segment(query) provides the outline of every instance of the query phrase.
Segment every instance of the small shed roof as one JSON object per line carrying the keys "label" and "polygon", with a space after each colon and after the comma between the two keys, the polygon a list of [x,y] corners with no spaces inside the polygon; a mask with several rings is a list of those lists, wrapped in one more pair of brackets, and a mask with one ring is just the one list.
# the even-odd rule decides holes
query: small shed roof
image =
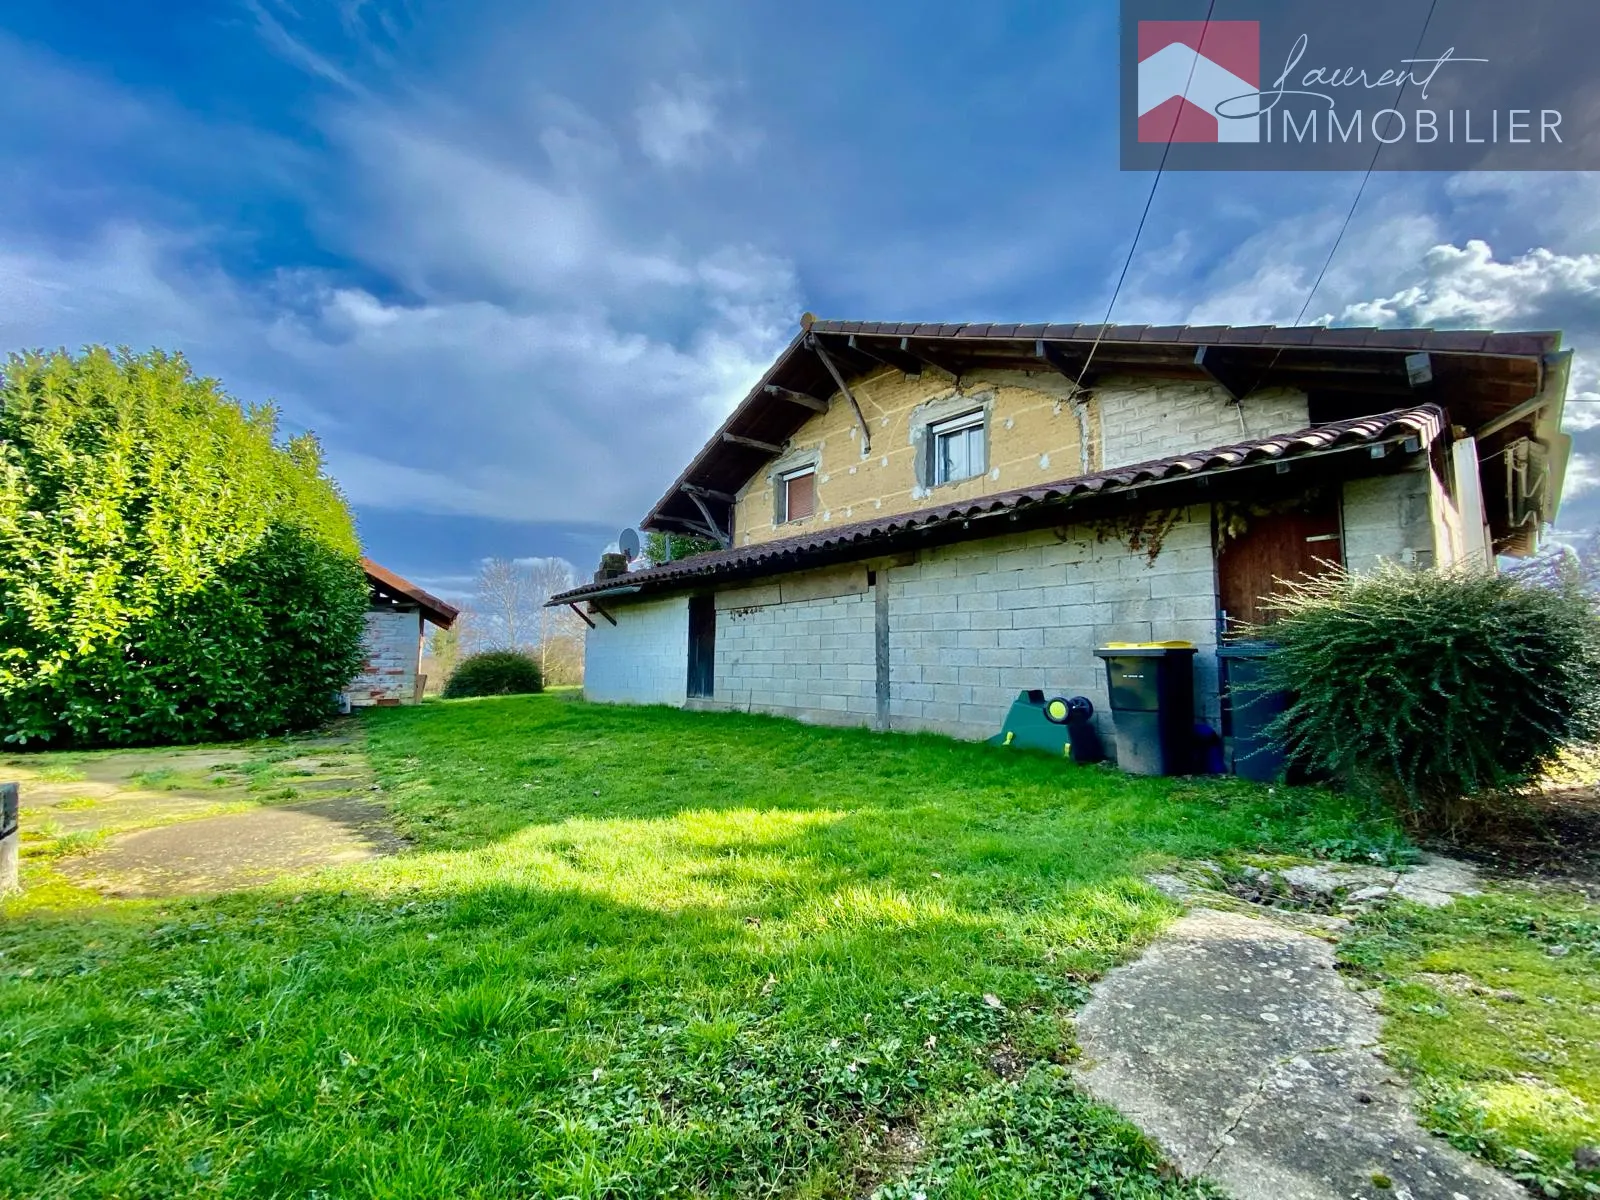
{"label": "small shed roof", "polygon": [[403,577],[364,556],[361,561],[369,583],[375,592],[392,602],[417,605],[425,618],[440,628],[449,629],[460,614],[457,608],[441,600]]}

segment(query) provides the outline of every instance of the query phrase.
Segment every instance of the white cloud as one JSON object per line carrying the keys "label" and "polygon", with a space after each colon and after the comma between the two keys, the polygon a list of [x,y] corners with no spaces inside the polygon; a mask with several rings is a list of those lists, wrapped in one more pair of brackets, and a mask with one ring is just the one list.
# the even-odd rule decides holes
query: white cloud
{"label": "white cloud", "polygon": [[[539,107],[543,133],[520,150],[481,135],[461,113],[416,96],[402,109],[344,95],[323,122],[337,150],[318,185],[328,198],[311,204],[325,248],[347,256],[351,270],[291,269],[248,283],[222,269],[218,250],[200,236],[124,216],[75,241],[41,236],[0,208],[0,323],[12,345],[122,344],[176,348],[246,401],[278,400],[291,427],[314,427],[323,438],[331,468],[360,506],[528,521],[634,523],[791,335],[800,306],[793,265],[755,247],[713,240],[681,241],[619,208],[620,168],[601,125],[571,104],[549,99]],[[386,280],[388,290],[355,284],[355,278]]]}
{"label": "white cloud", "polygon": [[[1600,253],[1568,255],[1540,247],[1507,260],[1497,260],[1491,247],[1482,240],[1469,240],[1464,246],[1436,245],[1424,255],[1414,282],[1389,295],[1346,305],[1338,314],[1338,323],[1359,325],[1469,327],[1501,329],[1556,329],[1564,331],[1566,344],[1575,350],[1564,424],[1571,433],[1600,428]],[[1568,477],[1565,493],[1570,497],[1582,491],[1576,471]]]}
{"label": "white cloud", "polygon": [[1600,485],[1600,460],[1593,455],[1573,454],[1569,461],[1563,487],[1563,500],[1569,500],[1593,490]]}
{"label": "white cloud", "polygon": [[657,84],[652,86],[646,99],[635,110],[639,147],[647,157],[663,167],[674,167],[694,162],[709,149],[717,132],[718,114],[709,87],[697,80],[685,77],[674,90]]}

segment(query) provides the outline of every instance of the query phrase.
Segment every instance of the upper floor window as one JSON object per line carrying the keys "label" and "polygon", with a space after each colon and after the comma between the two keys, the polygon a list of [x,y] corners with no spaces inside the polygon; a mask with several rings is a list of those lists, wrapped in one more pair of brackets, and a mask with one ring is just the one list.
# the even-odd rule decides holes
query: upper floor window
{"label": "upper floor window", "polygon": [[815,468],[810,466],[784,473],[778,480],[778,515],[780,523],[798,520],[812,515],[815,508]]}
{"label": "upper floor window", "polygon": [[982,475],[986,468],[986,435],[984,413],[980,410],[932,424],[929,428],[932,460],[931,483],[936,486]]}

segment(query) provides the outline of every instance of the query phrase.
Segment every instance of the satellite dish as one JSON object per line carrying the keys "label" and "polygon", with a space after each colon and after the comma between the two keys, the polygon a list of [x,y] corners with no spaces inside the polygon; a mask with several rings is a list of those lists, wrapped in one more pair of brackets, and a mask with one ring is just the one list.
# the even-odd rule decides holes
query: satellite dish
{"label": "satellite dish", "polygon": [[639,556],[640,542],[637,532],[631,528],[626,528],[621,533],[618,540],[619,550],[630,562]]}

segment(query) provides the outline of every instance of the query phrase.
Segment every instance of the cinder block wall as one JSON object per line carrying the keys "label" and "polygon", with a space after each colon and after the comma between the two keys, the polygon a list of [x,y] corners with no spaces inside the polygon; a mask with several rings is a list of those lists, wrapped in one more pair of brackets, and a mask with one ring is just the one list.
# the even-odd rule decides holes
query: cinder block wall
{"label": "cinder block wall", "polygon": [[413,703],[422,635],[422,616],[417,611],[369,611],[365,616],[364,644],[366,656],[362,671],[345,691],[353,707]]}
{"label": "cinder block wall", "polygon": [[585,649],[584,696],[598,702],[681,705],[685,702],[687,685],[688,597],[684,595],[607,607],[618,620],[615,626],[600,616],[594,617],[595,628],[587,631]]}
{"label": "cinder block wall", "polygon": [[1110,734],[1104,667],[1092,650],[1108,641],[1189,640],[1199,647],[1196,664],[1197,713],[1214,722],[1218,716],[1215,646],[1216,593],[1209,505],[1181,509],[1155,554],[1129,550],[1122,540],[1085,526],[1023,534],[930,550],[915,564],[889,572],[891,723],[895,728],[922,728],[975,737],[995,733],[1017,692],[1030,687],[1067,695],[1084,694],[1095,703],[1106,735]]}
{"label": "cinder block wall", "polygon": [[765,604],[753,605],[749,594],[738,591],[718,595],[714,692],[716,706],[782,713],[807,720],[850,723],[871,723],[876,713],[875,616],[873,593],[865,587],[865,567],[853,570],[860,582],[850,592],[782,602],[776,595]]}
{"label": "cinder block wall", "polygon": [[1106,469],[1303,429],[1310,425],[1306,394],[1292,389],[1269,389],[1250,395],[1242,404],[1236,404],[1216,385],[1194,382],[1154,382],[1140,376],[1103,382],[1094,388],[1102,433],[1102,462]]}
{"label": "cinder block wall", "polygon": [[1432,474],[1424,462],[1416,469],[1393,475],[1347,481],[1343,486],[1342,500],[1345,564],[1353,571],[1373,570],[1384,559],[1407,566],[1426,567],[1436,565],[1435,526],[1430,500]]}

